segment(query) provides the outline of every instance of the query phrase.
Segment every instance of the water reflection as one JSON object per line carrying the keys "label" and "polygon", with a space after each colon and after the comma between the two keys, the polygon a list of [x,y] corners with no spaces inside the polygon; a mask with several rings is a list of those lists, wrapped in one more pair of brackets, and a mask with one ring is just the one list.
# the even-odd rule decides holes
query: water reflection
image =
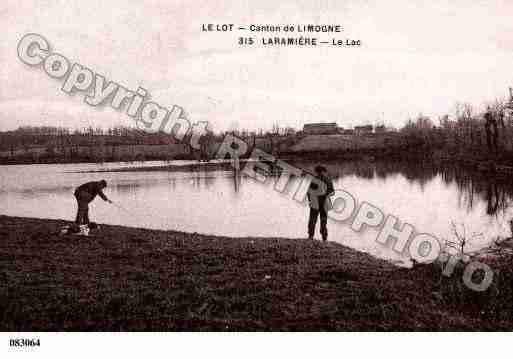
{"label": "water reflection", "polygon": [[458,168],[448,168],[443,170],[442,174],[444,181],[448,184],[456,183],[461,199],[460,205],[466,206],[469,212],[474,208],[475,204],[482,201],[486,202],[486,214],[490,216],[496,216],[505,214],[510,207],[513,196],[513,187],[512,182],[503,177],[490,176]]}
{"label": "water reflection", "polygon": [[142,186],[142,184],[140,183],[134,182],[130,182],[128,183],[115,183],[110,185],[110,187],[115,193],[119,195],[128,194],[133,194],[137,192]]}
{"label": "water reflection", "polygon": [[[75,211],[73,189],[83,182],[105,178],[108,182],[107,195],[132,210],[134,216],[130,217],[101,201],[94,201],[92,211],[93,220],[105,223],[233,236],[306,237],[307,208],[291,198],[291,193],[282,194],[273,190],[274,181],[262,184],[226,166],[197,166],[186,162],[187,167],[166,171],[109,172],[75,173],[79,170],[106,169],[100,165],[83,165],[0,166],[0,214],[48,218],[72,219]],[[452,221],[464,224],[470,232],[484,233],[483,238],[476,246],[481,248],[499,236],[510,236],[510,220],[513,216],[513,184],[505,178],[494,178],[478,172],[454,167],[436,167],[427,163],[379,162],[323,162],[334,180],[335,188],[342,188],[353,194],[359,202],[366,201],[412,225],[419,231],[431,233],[441,238],[450,238]],[[330,239],[384,258],[401,260],[393,251],[375,243],[376,232],[371,230],[356,235],[346,224],[330,222]],[[318,162],[291,162],[295,166],[311,171]],[[152,163],[154,167],[168,163]]]}
{"label": "water reflection", "polygon": [[[505,177],[486,175],[481,172],[455,166],[437,167],[431,163],[393,162],[372,162],[360,161],[358,162],[331,162],[324,163],[334,180],[340,180],[352,176],[358,180],[371,181],[378,178],[382,183],[399,182],[403,178],[412,188],[417,187],[421,193],[425,192],[426,187],[438,181],[449,191],[456,189],[457,199],[455,205],[469,215],[485,215],[491,218],[499,219],[501,223],[508,222],[511,226],[513,215],[510,211],[513,194],[513,183]],[[243,179],[248,179],[239,173],[226,171],[225,175],[233,177],[233,192],[238,192]],[[311,172],[316,163],[310,162],[295,162],[293,165]],[[500,230],[495,232],[498,236],[506,235],[506,232]],[[279,170],[271,173],[276,177],[280,175]],[[447,217],[447,223],[452,222],[453,218]],[[450,203],[444,203],[444,206],[450,206]],[[213,182],[207,185],[216,185]],[[406,191],[404,196],[409,196]]]}
{"label": "water reflection", "polygon": [[[419,185],[420,190],[439,176],[447,187],[457,186],[459,200],[458,205],[470,211],[474,208],[475,203],[486,202],[486,214],[492,216],[503,214],[511,207],[511,201],[513,197],[513,184],[507,177],[490,175],[460,167],[436,167],[431,164],[406,162],[345,162],[343,163],[327,163],[326,166],[334,179],[343,178],[347,176],[355,176],[361,179],[371,180],[376,177],[382,180],[392,179],[399,176],[404,178],[412,185]],[[310,169],[314,165],[306,164],[304,168]],[[302,163],[296,163],[300,168]]]}

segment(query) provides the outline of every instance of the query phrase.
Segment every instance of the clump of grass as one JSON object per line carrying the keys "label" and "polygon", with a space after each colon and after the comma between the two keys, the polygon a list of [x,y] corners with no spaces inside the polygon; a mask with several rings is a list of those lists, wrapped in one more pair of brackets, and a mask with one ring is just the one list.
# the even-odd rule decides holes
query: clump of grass
{"label": "clump of grass", "polygon": [[[498,327],[504,326],[513,316],[513,252],[500,251],[493,247],[480,250],[471,250],[472,244],[478,239],[484,238],[482,233],[473,233],[469,235],[463,223],[458,226],[452,221],[452,227],[453,239],[444,241],[441,258],[436,264],[441,270],[433,293],[437,301],[451,311],[461,311],[464,315],[482,319],[493,327],[493,322]],[[463,283],[463,276],[466,266],[473,260],[477,260],[488,265],[494,273],[492,284],[485,291],[479,292],[470,289]],[[476,272],[473,279],[476,283],[482,281],[484,273]],[[451,268],[447,269],[451,256],[455,259]]]}

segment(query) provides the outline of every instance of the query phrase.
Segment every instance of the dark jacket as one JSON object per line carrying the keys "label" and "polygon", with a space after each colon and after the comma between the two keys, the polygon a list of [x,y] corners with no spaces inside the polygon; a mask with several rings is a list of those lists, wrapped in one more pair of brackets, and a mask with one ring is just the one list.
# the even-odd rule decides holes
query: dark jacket
{"label": "dark jacket", "polygon": [[74,193],[77,199],[81,199],[85,200],[89,202],[91,201],[98,195],[105,201],[109,200],[102,191],[102,186],[100,182],[92,181],[94,182],[89,182],[81,185],[77,187]]}
{"label": "dark jacket", "polygon": [[326,193],[321,195],[317,195],[315,193],[310,193],[310,191],[317,191],[318,189],[318,185],[314,180],[310,185],[309,190],[307,194],[310,206],[314,206],[314,201],[313,196],[317,196],[318,205],[320,210],[324,210],[324,204],[328,196],[332,195],[335,192],[332,180],[326,176],[320,176],[316,177],[326,184]]}

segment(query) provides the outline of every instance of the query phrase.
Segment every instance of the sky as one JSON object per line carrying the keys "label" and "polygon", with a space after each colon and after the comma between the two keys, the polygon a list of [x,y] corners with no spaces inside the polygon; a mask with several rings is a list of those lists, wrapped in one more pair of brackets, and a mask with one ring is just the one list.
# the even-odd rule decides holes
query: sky
{"label": "sky", "polygon": [[[70,1],[21,1],[3,0],[0,5],[0,23],[4,33],[0,46],[0,130],[9,130],[24,125],[51,125],[68,127],[134,125],[133,120],[124,113],[108,107],[98,109],[83,103],[83,93],[68,95],[61,91],[62,80],[52,79],[39,67],[31,67],[21,62],[16,51],[18,42],[27,33],[40,33],[50,42],[52,50],[132,90],[142,87],[148,90],[152,100],[170,109],[174,105],[182,106],[192,121],[208,121],[214,130],[271,128],[275,124],[299,128],[310,122],[337,122],[340,127],[347,127],[384,121],[387,126],[401,126],[409,118],[422,113],[435,119],[440,115],[453,113],[456,102],[469,102],[481,107],[487,101],[508,96],[508,86],[513,86],[513,1],[423,0],[358,1],[336,0],[291,1],[287,0],[230,1],[206,0],[168,1]],[[243,48],[235,43],[239,35],[246,34],[259,39],[270,34],[245,32],[223,33],[202,31],[202,24],[232,23],[238,26],[273,24],[340,24],[344,29],[343,33],[317,35],[323,39],[340,38],[360,39],[363,45],[358,48],[341,48],[326,46],[311,48],[247,46]]]}

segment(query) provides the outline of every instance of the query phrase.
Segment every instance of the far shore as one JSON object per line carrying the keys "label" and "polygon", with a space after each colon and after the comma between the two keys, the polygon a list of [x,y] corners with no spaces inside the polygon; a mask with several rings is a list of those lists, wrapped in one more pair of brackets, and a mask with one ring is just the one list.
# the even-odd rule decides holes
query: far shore
{"label": "far shore", "polygon": [[[295,154],[289,153],[279,158],[289,164],[309,162],[315,163],[322,162],[350,162],[359,161],[363,163],[367,163],[376,161],[387,162],[423,163],[441,167],[452,166],[463,167],[478,172],[503,177],[513,175],[513,163],[508,157],[480,156],[465,156],[449,155],[431,156],[419,155],[415,153],[400,157],[393,153],[387,154],[386,151],[380,154],[371,152],[348,153],[340,154],[327,152],[319,153],[314,152]],[[222,162],[215,158],[210,161],[199,160],[195,158],[178,158],[174,159],[153,158],[142,160],[110,160],[101,162],[85,160],[53,161],[28,161],[8,160],[0,161],[0,165],[30,165],[81,164],[90,164],[123,163],[132,164],[128,167],[75,171],[81,173],[117,172],[162,171],[191,171],[200,170],[204,171],[227,170],[233,170],[232,160],[228,159]],[[169,162],[169,164],[154,166],[144,166],[139,164],[151,161]],[[240,159],[241,168],[246,163],[253,160],[246,157]],[[189,164],[173,164],[172,161],[195,161]]]}
{"label": "far shore", "polygon": [[70,222],[55,220],[0,216],[0,318],[0,329],[4,331],[109,331],[260,330],[513,330],[513,300],[511,254],[487,259],[496,274],[493,285],[485,292],[474,292],[462,285],[460,268],[450,278],[442,277],[440,267],[434,264],[403,268],[333,242],[325,243],[303,239],[257,238],[233,238],[172,231],[163,231],[103,225],[91,236],[59,235],[59,230]]}

